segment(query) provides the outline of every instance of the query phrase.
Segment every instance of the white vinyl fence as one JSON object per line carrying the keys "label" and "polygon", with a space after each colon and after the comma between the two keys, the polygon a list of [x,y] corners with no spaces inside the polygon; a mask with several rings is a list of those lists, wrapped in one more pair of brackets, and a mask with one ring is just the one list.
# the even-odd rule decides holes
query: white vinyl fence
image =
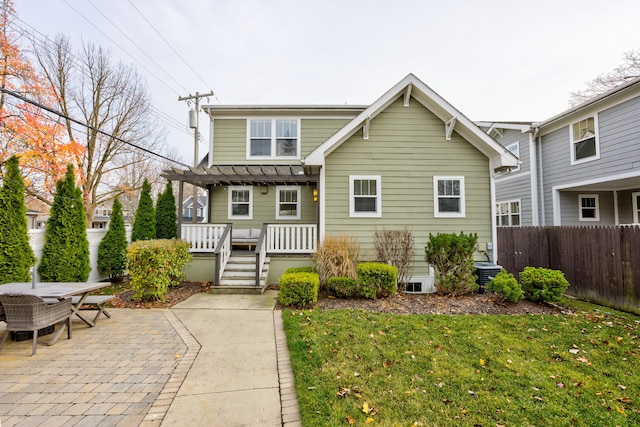
{"label": "white vinyl fence", "polygon": [[[97,264],[98,248],[102,239],[106,233],[108,229],[87,229],[87,237],[89,244],[90,263],[91,269],[89,274],[88,281],[92,282],[107,279],[107,276],[101,275],[98,271]],[[36,280],[39,281],[39,277],[37,274],[37,267],[39,264],[45,242],[45,229],[30,229],[29,232],[30,245],[34,251],[34,255],[38,258],[38,262],[36,265]],[[126,231],[127,241],[131,242],[131,228],[126,226]]]}

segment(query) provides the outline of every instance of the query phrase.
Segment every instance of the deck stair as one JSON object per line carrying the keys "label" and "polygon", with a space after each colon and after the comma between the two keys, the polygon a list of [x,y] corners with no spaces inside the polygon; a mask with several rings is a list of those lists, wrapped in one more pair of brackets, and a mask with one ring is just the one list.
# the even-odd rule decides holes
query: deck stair
{"label": "deck stair", "polygon": [[224,294],[262,294],[266,288],[270,259],[266,257],[260,277],[260,283],[256,286],[256,258],[255,254],[234,254],[233,252],[220,279],[220,285],[211,287],[211,293]]}

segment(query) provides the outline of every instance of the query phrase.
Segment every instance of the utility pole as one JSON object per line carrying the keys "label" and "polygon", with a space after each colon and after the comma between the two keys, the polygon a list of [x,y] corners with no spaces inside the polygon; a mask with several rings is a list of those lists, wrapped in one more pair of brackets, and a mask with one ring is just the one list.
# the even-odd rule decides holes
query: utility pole
{"label": "utility pole", "polygon": [[[199,158],[198,150],[199,138],[199,103],[201,98],[212,96],[214,95],[213,90],[208,93],[204,94],[197,92],[193,95],[178,98],[179,101],[184,101],[195,100],[195,111],[192,116],[190,110],[190,127],[194,129],[194,168],[198,166]],[[194,183],[193,188],[192,215],[192,222],[197,224],[197,214],[198,192],[197,186]],[[180,200],[181,211],[182,209],[183,202]]]}

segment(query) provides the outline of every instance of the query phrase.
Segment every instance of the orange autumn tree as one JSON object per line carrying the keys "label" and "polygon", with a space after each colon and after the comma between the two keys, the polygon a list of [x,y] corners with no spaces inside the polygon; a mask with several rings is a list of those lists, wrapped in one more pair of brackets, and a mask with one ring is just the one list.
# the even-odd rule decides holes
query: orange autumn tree
{"label": "orange autumn tree", "polygon": [[19,156],[27,194],[51,205],[56,181],[64,175],[68,164],[77,164],[84,152],[84,147],[66,138],[65,129],[59,118],[27,100],[49,107],[56,105],[55,95],[22,52],[18,43],[18,34],[10,28],[16,13],[12,0],[0,0],[1,9],[0,15],[0,171],[5,168],[1,166],[13,155]]}

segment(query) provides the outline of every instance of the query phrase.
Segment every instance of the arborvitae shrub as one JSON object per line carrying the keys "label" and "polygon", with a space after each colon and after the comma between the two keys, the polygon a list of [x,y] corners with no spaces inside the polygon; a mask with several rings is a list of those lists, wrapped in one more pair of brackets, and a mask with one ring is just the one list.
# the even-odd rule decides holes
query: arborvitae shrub
{"label": "arborvitae shrub", "polygon": [[439,233],[434,237],[431,233],[425,249],[425,260],[435,268],[436,274],[435,286],[438,293],[456,296],[470,293],[476,291],[478,287],[474,273],[475,268],[473,258],[477,242],[477,234],[464,234],[462,231],[459,235],[454,233]]}
{"label": "arborvitae shrub", "polygon": [[30,269],[37,261],[29,242],[25,200],[25,185],[19,169],[18,158],[13,156],[6,163],[6,172],[3,178],[3,185],[0,189],[0,284],[12,282],[27,282],[31,280]]}
{"label": "arborvitae shrub", "polygon": [[155,239],[156,235],[155,211],[151,194],[151,186],[145,177],[143,184],[137,209],[135,214],[131,238],[132,242],[140,240],[148,240]]}
{"label": "arborvitae shrub", "polygon": [[177,238],[177,223],[176,204],[172,186],[170,181],[168,181],[164,191],[158,197],[155,214],[156,216],[156,238],[161,239],[168,239]]}
{"label": "arborvitae shrub", "polygon": [[87,280],[90,270],[89,248],[86,231],[86,220],[81,189],[76,186],[73,166],[69,164],[65,177],[56,183],[56,192],[50,212],[50,216],[46,224],[45,241],[42,258],[38,270],[42,281],[55,282],[82,282]]}
{"label": "arborvitae shrub", "polygon": [[109,227],[98,248],[98,271],[102,274],[108,275],[112,280],[123,275],[126,268],[126,254],[128,242],[127,243],[125,227],[122,210],[122,206],[117,196],[113,203],[112,212],[110,218]]}

